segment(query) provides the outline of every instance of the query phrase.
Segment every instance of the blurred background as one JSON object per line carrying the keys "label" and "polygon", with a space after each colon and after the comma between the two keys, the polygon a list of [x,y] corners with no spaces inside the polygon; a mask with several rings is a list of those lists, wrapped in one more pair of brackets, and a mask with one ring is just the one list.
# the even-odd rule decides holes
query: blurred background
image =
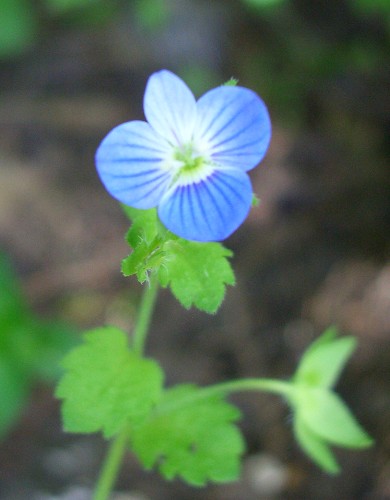
{"label": "blurred background", "polygon": [[243,411],[242,427],[248,446],[241,479],[237,483],[193,489],[176,480],[166,484],[157,474],[141,472],[136,459],[128,454],[113,497],[131,500],[390,499],[390,292],[389,237],[390,217],[389,133],[390,129],[390,1],[380,0],[0,0],[0,500],[88,500],[106,448],[100,436],[79,436],[62,433],[58,401],[53,398],[53,385],[59,373],[58,359],[77,341],[78,332],[110,322],[131,331],[141,288],[136,281],[120,275],[120,262],[129,252],[123,238],[129,224],[115,201],[105,192],[94,170],[94,153],[102,137],[116,124],[143,117],[142,101],[146,80],[152,72],[166,67],[181,76],[197,95],[235,76],[241,85],[255,90],[267,102],[273,123],[273,140],[266,158],[250,176],[261,203],[225,245],[233,249],[237,286],[228,290],[224,305],[216,316],[183,310],[168,291],[161,291],[147,352],[157,357],[167,372],[167,384],[190,381],[206,384],[242,376],[290,377],[305,347],[328,325],[337,324],[342,333],[357,336],[360,345],[336,388],[377,444],[364,452],[336,451],[344,472],[331,478],[307,461],[293,440],[289,410],[273,395],[239,395],[234,400]]}

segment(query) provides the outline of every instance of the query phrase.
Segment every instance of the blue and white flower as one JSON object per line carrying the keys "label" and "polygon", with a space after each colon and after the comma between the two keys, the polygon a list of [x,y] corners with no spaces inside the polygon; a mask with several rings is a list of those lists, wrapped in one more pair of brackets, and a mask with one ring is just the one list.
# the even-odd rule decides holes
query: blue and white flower
{"label": "blue and white flower", "polygon": [[247,172],[255,167],[263,158],[270,142],[271,126],[266,106],[256,93],[248,89],[235,86],[222,86],[209,91],[196,101],[191,91],[181,79],[166,69],[151,75],[147,84],[144,99],[144,111],[147,121],[132,121],[117,126],[104,139],[96,152],[96,164],[99,175],[108,192],[122,203],[138,209],[148,209],[157,207],[160,220],[173,233],[185,239],[197,241],[219,241],[225,239],[239,227],[248,215],[252,199],[252,186]]}

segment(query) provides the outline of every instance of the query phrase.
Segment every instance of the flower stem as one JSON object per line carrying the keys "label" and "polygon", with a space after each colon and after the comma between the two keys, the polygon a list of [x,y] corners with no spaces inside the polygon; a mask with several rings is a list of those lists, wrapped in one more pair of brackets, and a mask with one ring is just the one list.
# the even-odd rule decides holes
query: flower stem
{"label": "flower stem", "polygon": [[233,392],[246,391],[261,391],[275,393],[289,400],[292,394],[292,386],[290,382],[275,379],[259,378],[247,378],[228,382],[221,383],[206,387],[204,387],[192,394],[187,395],[180,399],[168,403],[162,404],[156,409],[156,413],[160,415],[170,412],[195,402],[203,400],[213,396],[225,396]]}
{"label": "flower stem", "polygon": [[140,355],[143,353],[147,334],[148,332],[154,307],[156,301],[158,288],[157,276],[151,276],[149,284],[146,284],[140,307],[137,321],[133,336],[133,349]]}
{"label": "flower stem", "polygon": [[[129,437],[130,429],[126,425],[112,442],[109,449],[100,474],[94,493],[93,500],[108,500],[111,491],[116,480]],[[151,320],[152,314],[156,300],[158,288],[158,284],[157,279],[151,278],[149,285],[145,285],[133,337],[133,349],[140,355],[142,355]]]}
{"label": "flower stem", "polygon": [[128,439],[129,430],[126,426],[112,442],[103,465],[102,470],[94,491],[93,500],[108,500],[111,491],[118,474],[119,469],[123,456],[125,452]]}
{"label": "flower stem", "polygon": [[210,389],[210,394],[226,394],[241,391],[261,391],[274,393],[287,398],[291,393],[291,383],[284,381],[275,379],[261,378],[245,378],[237,380],[226,382],[214,385],[204,389],[207,393]]}

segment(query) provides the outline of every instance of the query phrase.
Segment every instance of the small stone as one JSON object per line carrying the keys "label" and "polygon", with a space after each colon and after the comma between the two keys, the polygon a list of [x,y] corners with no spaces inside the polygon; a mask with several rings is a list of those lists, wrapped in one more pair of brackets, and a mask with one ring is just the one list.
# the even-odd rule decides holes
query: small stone
{"label": "small stone", "polygon": [[254,492],[260,495],[270,497],[277,496],[283,491],[286,486],[288,477],[287,467],[270,454],[262,453],[249,457],[245,462],[244,469],[244,473],[247,480]]}

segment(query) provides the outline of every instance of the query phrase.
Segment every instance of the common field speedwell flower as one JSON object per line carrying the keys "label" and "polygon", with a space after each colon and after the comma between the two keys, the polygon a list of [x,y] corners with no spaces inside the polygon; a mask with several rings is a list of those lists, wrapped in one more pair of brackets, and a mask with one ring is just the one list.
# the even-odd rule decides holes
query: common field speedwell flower
{"label": "common field speedwell flower", "polygon": [[132,121],[117,126],[104,138],[96,153],[97,170],[102,181],[109,193],[124,204],[140,209],[157,207],[160,220],[173,233],[185,239],[199,241],[219,241],[226,238],[239,227],[249,213],[252,197],[252,186],[247,172],[256,166],[263,158],[270,142],[271,126],[266,106],[257,94],[248,89],[235,86],[223,86],[210,90],[197,101],[185,83],[170,71],[163,70],[151,75],[147,83],[144,99],[144,111],[147,121]]}

